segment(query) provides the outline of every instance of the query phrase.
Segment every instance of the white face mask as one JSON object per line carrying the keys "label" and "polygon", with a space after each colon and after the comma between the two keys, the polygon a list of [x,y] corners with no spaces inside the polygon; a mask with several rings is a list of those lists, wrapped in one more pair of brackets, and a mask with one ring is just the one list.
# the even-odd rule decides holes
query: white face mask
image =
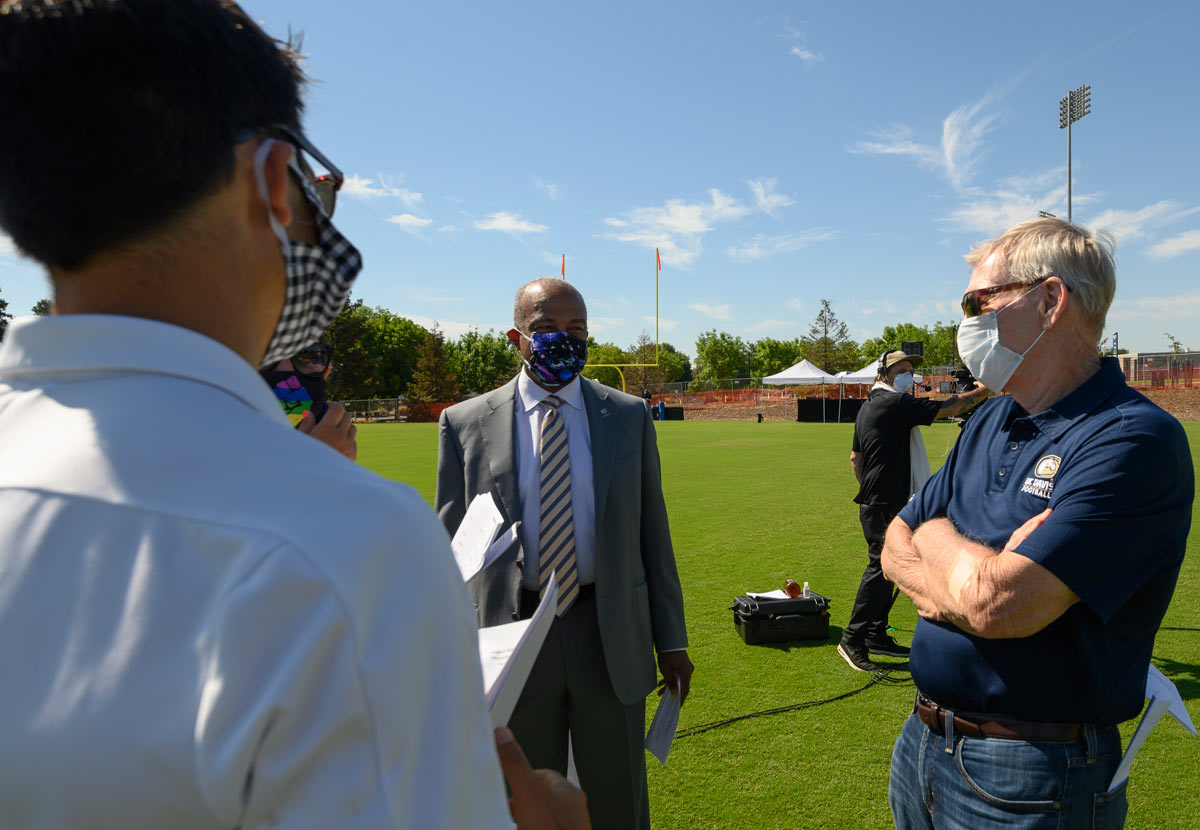
{"label": "white face mask", "polygon": [[1002,392],[1026,355],[1030,352],[1045,333],[1045,328],[1023,353],[1017,353],[1000,343],[998,328],[998,313],[1007,309],[1036,288],[1036,285],[998,311],[991,311],[964,320],[960,323],[957,334],[957,345],[962,361],[974,376],[986,387],[996,393]]}
{"label": "white face mask", "polygon": [[897,375],[892,381],[891,385],[897,392],[903,394],[911,391],[914,385],[914,376],[912,372],[906,372]]}

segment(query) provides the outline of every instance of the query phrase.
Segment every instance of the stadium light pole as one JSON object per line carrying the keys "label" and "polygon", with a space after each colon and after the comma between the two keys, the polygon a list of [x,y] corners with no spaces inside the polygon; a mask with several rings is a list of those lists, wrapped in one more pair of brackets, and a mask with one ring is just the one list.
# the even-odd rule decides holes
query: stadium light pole
{"label": "stadium light pole", "polygon": [[1060,100],[1059,121],[1059,127],[1067,129],[1068,133],[1068,191],[1067,195],[1068,217],[1068,222],[1072,222],[1072,148],[1071,125],[1090,113],[1090,85],[1083,85],[1078,88],[1069,92],[1067,96]]}

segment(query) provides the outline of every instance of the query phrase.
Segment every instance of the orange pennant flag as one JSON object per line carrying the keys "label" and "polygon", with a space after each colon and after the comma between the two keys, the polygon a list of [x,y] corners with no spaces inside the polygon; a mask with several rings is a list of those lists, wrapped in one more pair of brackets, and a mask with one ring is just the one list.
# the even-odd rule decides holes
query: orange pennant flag
{"label": "orange pennant flag", "polygon": [[657,270],[661,271],[661,259],[658,247],[656,249],[656,262]]}
{"label": "orange pennant flag", "polygon": [[563,254],[562,257],[562,264],[561,273],[563,278],[565,278],[565,254]]}

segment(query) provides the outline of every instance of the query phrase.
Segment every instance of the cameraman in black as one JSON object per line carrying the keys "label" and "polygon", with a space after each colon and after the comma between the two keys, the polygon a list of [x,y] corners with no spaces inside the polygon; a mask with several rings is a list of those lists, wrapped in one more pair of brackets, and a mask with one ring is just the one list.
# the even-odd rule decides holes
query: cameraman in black
{"label": "cameraman in black", "polygon": [[949,418],[974,407],[992,394],[984,387],[940,401],[911,396],[915,383],[913,372],[923,358],[894,349],[881,355],[877,379],[856,419],[850,462],[860,488],[854,500],[860,507],[860,520],[868,548],[868,562],[837,651],[852,668],[861,671],[874,671],[877,667],[869,658],[870,654],[907,658],[909,650],[887,634],[888,616],[893,600],[893,585],[883,575],[880,562],[883,543],[889,523],[929,476],[928,460],[919,429],[939,418]]}

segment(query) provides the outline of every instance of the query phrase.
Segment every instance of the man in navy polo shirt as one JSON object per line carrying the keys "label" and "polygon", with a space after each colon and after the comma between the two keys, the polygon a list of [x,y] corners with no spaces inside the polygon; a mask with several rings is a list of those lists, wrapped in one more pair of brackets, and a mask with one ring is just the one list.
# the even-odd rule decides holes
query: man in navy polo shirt
{"label": "man in navy polo shirt", "polygon": [[1122,827],[1127,806],[1124,787],[1106,792],[1122,752],[1116,725],[1139,714],[1154,635],[1169,604],[1183,558],[1195,487],[1187,438],[1177,421],[1127,386],[1115,360],[1098,358],[1096,348],[1116,286],[1111,246],[1079,227],[1049,217],[1019,225],[968,254],[972,270],[957,341],[965,365],[989,388],[1008,393],[979,408],[946,463],[889,527],[883,554],[883,571],[912,599],[920,614],[911,651],[911,670],[920,693],[893,751],[889,798],[897,828]]}

